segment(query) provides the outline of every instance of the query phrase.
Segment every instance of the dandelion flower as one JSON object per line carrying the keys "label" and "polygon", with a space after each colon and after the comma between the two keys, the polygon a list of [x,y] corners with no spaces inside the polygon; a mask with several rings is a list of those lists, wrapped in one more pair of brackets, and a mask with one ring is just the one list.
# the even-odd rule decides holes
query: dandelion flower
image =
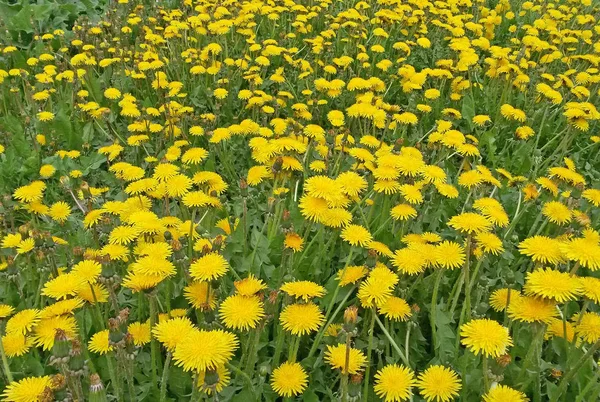
{"label": "dandelion flower", "polygon": [[360,225],[351,224],[345,227],[342,231],[341,235],[342,239],[349,243],[350,245],[355,246],[363,247],[367,246],[372,240],[372,236],[367,229]]}
{"label": "dandelion flower", "polygon": [[497,322],[489,319],[475,319],[463,325],[460,329],[461,337],[461,343],[465,346],[472,352],[477,355],[483,354],[488,357],[498,357],[506,353],[506,349],[512,345],[512,340],[509,334],[508,328],[504,327]]}
{"label": "dandelion flower", "polygon": [[242,330],[255,329],[259,321],[264,315],[264,308],[263,304],[258,297],[254,296],[233,295],[225,299],[220,305],[219,312],[221,319],[227,328],[232,329]]}
{"label": "dandelion flower", "polygon": [[41,401],[46,389],[52,387],[52,380],[50,376],[45,376],[41,377],[27,377],[19,381],[11,382],[5,389],[2,395],[3,401],[10,402],[34,402]]}
{"label": "dandelion flower", "polygon": [[344,269],[338,271],[337,277],[340,286],[345,286],[349,284],[354,284],[365,276],[369,271],[363,266],[349,266]]}
{"label": "dandelion flower", "polygon": [[425,398],[427,402],[446,402],[455,398],[462,387],[460,379],[454,371],[442,365],[435,365],[428,368],[418,376],[417,386],[420,390],[420,394]]}
{"label": "dandelion flower", "polygon": [[150,322],[143,323],[139,322],[134,322],[129,324],[127,329],[128,333],[132,336],[134,344],[137,346],[143,346],[151,341]]}
{"label": "dandelion flower", "polygon": [[323,323],[325,318],[317,305],[311,302],[304,304],[297,303],[289,305],[284,308],[280,315],[280,320],[282,325],[285,330],[290,332],[294,335],[303,335],[318,330]]}
{"label": "dandelion flower", "polygon": [[193,279],[203,281],[207,281],[216,279],[224,275],[227,271],[229,267],[229,264],[224,257],[216,252],[211,252],[201,257],[191,264],[190,269],[190,274]]}
{"label": "dandelion flower", "polygon": [[31,331],[35,327],[39,321],[40,317],[40,311],[36,309],[27,309],[19,312],[14,315],[7,321],[6,328],[6,334],[16,332],[24,334]]}
{"label": "dandelion flower", "polygon": [[379,313],[385,315],[385,317],[391,320],[398,321],[407,321],[410,316],[412,315],[412,311],[406,300],[398,297],[392,296],[387,299],[379,308]]}
{"label": "dandelion flower", "polygon": [[414,373],[411,369],[400,365],[393,364],[382,367],[375,375],[375,380],[374,389],[376,394],[386,402],[390,402],[403,401],[409,399],[412,395],[412,387],[416,385],[416,381]]}
{"label": "dandelion flower", "polygon": [[391,217],[395,220],[400,221],[408,220],[408,219],[417,217],[417,212],[415,208],[408,204],[399,204],[392,208],[390,212]]}
{"label": "dandelion flower", "polygon": [[488,231],[491,227],[491,223],[485,216],[475,213],[468,212],[466,213],[462,213],[451,218],[447,225],[459,231],[464,232],[469,234],[474,233],[478,233]]}
{"label": "dandelion flower", "polygon": [[275,369],[273,371],[271,379],[271,385],[274,391],[281,397],[289,398],[301,394],[305,389],[308,383],[308,376],[305,370],[299,363],[285,362]]}
{"label": "dandelion flower", "polygon": [[239,295],[246,296],[252,296],[262,290],[268,288],[262,280],[257,278],[250,273],[248,277],[234,282],[234,286]]}
{"label": "dandelion flower", "polygon": [[331,365],[333,369],[339,369],[343,371],[347,368],[348,374],[358,374],[366,364],[366,357],[362,351],[354,348],[350,348],[349,353],[348,363],[346,366],[346,345],[342,343],[335,346],[328,345],[325,355],[325,360]]}
{"label": "dandelion flower", "polygon": [[573,215],[572,211],[565,205],[557,201],[551,201],[544,204],[542,209],[542,213],[550,222],[562,225],[569,223],[572,219]]}
{"label": "dandelion flower", "polygon": [[184,288],[184,295],[186,299],[193,307],[202,311],[213,310],[216,306],[216,299],[214,292],[210,292],[210,282],[196,281],[189,285]]}
{"label": "dandelion flower", "polygon": [[567,273],[547,268],[548,269],[539,269],[527,274],[525,286],[525,293],[528,295],[533,295],[553,300],[559,303],[563,303],[571,300],[575,300],[581,292],[581,283],[578,278]]}
{"label": "dandelion flower", "polygon": [[33,339],[20,333],[14,332],[15,333],[10,333],[2,337],[2,342],[4,350],[7,356],[13,358],[11,357],[21,356],[29,351],[33,345]]}
{"label": "dandelion flower", "polygon": [[508,308],[508,314],[511,319],[524,322],[538,322],[547,323],[559,315],[554,301],[545,299],[539,297],[523,296],[511,302]]}
{"label": "dandelion flower", "polygon": [[464,263],[465,259],[465,252],[463,247],[459,244],[455,242],[445,241],[440,243],[435,246],[435,260],[437,265],[443,268],[449,269],[453,269],[461,267]]}
{"label": "dandelion flower", "polygon": [[600,304],[600,279],[592,277],[584,277],[580,279],[581,291],[584,297],[592,301],[597,304]]}
{"label": "dandelion flower", "polygon": [[575,330],[576,334],[580,337],[586,342],[590,343],[594,343],[600,340],[600,314],[593,312],[585,312],[581,317],[579,322],[576,326]]}
{"label": "dandelion flower", "polygon": [[524,393],[504,385],[498,385],[493,388],[483,395],[483,402],[526,402],[529,400]]}
{"label": "dandelion flower", "polygon": [[284,292],[291,296],[308,301],[316,297],[322,297],[326,292],[324,287],[313,282],[309,281],[295,281],[293,282],[287,282],[282,285],[280,289]]}
{"label": "dandelion flower", "polygon": [[238,342],[237,338],[234,334],[220,330],[213,330],[209,331],[201,330],[194,330],[176,346],[173,356],[176,365],[181,367],[186,371],[204,371],[210,369],[214,369],[228,362],[232,357],[238,346]]}
{"label": "dandelion flower", "polygon": [[153,336],[164,345],[167,350],[172,353],[180,342],[188,336],[194,329],[192,322],[186,317],[178,317],[163,321],[155,325],[152,331]]}
{"label": "dandelion flower", "polygon": [[556,265],[563,261],[563,255],[561,251],[561,241],[544,236],[533,236],[522,241],[519,245],[519,251],[523,254],[532,258],[533,262],[538,262],[546,265],[546,263]]}
{"label": "dandelion flower", "polygon": [[566,259],[577,262],[582,266],[588,268],[593,271],[600,269],[600,246],[597,241],[584,238],[574,238],[560,245],[560,250]]}
{"label": "dandelion flower", "polygon": [[11,306],[6,304],[0,304],[0,319],[2,318],[6,318],[13,314],[14,310],[14,307]]}
{"label": "dandelion flower", "polygon": [[57,330],[62,330],[68,339],[72,339],[76,336],[77,330],[77,324],[75,318],[72,316],[59,316],[41,320],[34,330],[33,340],[36,346],[42,347],[43,350],[51,350],[54,344]]}
{"label": "dandelion flower", "polygon": [[505,310],[509,305],[517,300],[522,295],[516,290],[507,288],[503,288],[494,291],[490,296],[489,301],[490,305],[495,311],[500,312]]}
{"label": "dandelion flower", "polygon": [[108,329],[96,333],[93,335],[88,343],[88,348],[91,352],[103,355],[113,350],[113,346],[110,345],[109,338],[109,331]]}

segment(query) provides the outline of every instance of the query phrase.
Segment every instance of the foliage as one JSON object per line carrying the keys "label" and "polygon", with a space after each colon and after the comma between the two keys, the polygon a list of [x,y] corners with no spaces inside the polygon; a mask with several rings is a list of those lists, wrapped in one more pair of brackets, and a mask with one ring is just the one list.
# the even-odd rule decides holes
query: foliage
{"label": "foliage", "polygon": [[[596,360],[600,344],[599,283],[600,255],[600,170],[597,103],[599,92],[597,5],[584,0],[561,5],[538,1],[430,1],[216,2],[116,2],[98,22],[93,17],[105,4],[92,1],[1,4],[11,38],[0,49],[0,186],[1,200],[0,321],[3,400],[165,401],[170,400],[403,400],[450,401],[596,400],[600,394]],[[72,33],[54,29],[72,25]],[[83,13],[93,21],[74,20]]]}

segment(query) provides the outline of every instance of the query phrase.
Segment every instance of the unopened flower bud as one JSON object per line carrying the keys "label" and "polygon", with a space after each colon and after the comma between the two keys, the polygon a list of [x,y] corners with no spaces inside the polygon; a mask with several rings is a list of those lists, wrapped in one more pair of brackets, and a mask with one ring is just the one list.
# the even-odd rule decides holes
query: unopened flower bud
{"label": "unopened flower bud", "polygon": [[354,324],[357,322],[358,316],[358,307],[356,306],[349,306],[344,312],[344,322],[347,324]]}

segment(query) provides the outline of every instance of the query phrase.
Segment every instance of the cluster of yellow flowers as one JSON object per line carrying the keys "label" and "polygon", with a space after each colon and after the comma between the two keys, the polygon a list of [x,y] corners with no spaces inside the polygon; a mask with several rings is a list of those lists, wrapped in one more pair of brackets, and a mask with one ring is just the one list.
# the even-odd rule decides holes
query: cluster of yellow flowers
{"label": "cluster of yellow flowers", "polygon": [[592,363],[600,342],[600,247],[599,137],[594,135],[600,115],[595,105],[600,94],[599,7],[590,0],[546,1],[408,0],[294,2],[185,0],[175,8],[119,0],[101,21],[38,36],[30,49],[0,46],[1,129],[8,133],[0,146],[3,180],[1,258],[0,352],[5,383],[4,401],[109,400],[233,399],[255,400],[304,397],[308,400],[408,401],[417,392],[425,401],[446,402],[454,399],[515,402],[600,393],[598,385],[580,386],[579,369]]}

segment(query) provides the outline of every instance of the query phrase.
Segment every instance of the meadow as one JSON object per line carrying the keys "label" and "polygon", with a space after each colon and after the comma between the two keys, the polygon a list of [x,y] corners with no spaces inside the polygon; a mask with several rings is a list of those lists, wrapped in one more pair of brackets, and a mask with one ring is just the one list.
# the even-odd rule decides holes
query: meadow
{"label": "meadow", "polygon": [[186,0],[179,2],[121,1],[49,2],[29,6],[0,4],[4,17],[0,46],[0,400],[12,402],[107,401],[387,401],[579,402],[600,400],[600,147],[598,102],[600,93],[600,4],[592,0],[360,0]]}

